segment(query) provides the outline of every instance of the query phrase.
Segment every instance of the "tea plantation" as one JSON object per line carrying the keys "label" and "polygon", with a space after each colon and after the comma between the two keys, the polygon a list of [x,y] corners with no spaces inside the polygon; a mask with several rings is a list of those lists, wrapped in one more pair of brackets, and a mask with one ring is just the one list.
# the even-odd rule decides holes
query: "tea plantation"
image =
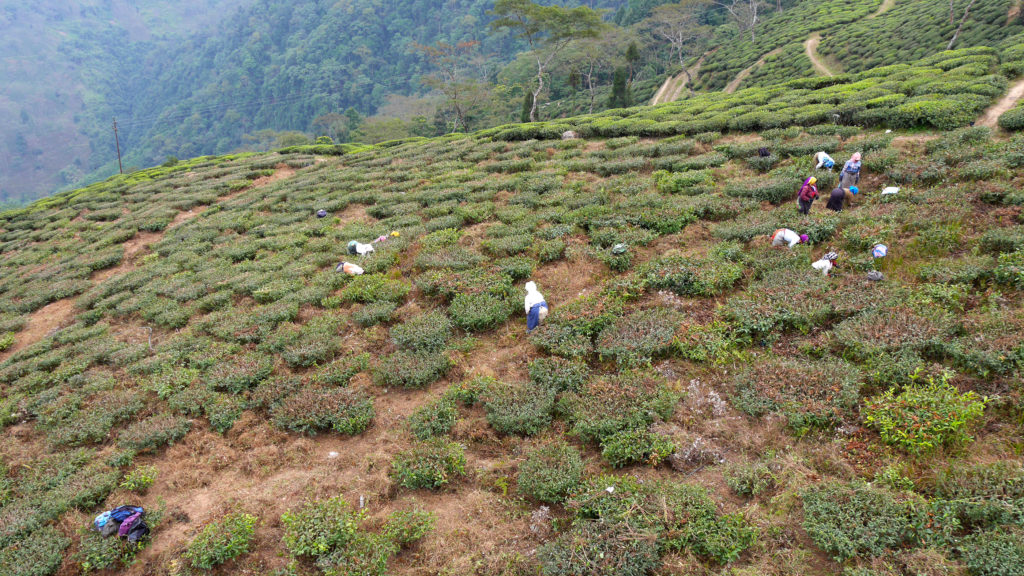
{"label": "tea plantation", "polygon": [[[87,574],[428,574],[528,575],[761,574],[1020,574],[1024,561],[1024,414],[1021,407],[1024,344],[1024,135],[970,126],[1010,85],[1018,46],[966,48],[861,71],[837,54],[851,74],[806,79],[545,123],[508,125],[472,134],[389,142],[367,149],[308,147],[274,153],[207,157],[125,175],[0,215],[0,575]],[[794,196],[823,149],[841,163],[856,151],[865,155],[860,191],[840,213],[816,201],[808,217],[798,214]],[[146,506],[153,538],[136,549],[85,530],[95,514],[123,503]],[[527,280],[535,281],[552,309],[544,324],[527,335],[523,299]],[[783,226],[809,236],[810,243],[773,249],[768,236]],[[881,3],[849,1],[831,23],[849,24]],[[827,278],[810,265],[829,250],[839,252],[838,266]],[[721,84],[732,61],[708,61],[706,83]],[[347,243],[381,238],[370,255],[348,255]],[[816,172],[824,197],[837,183],[836,172]],[[363,276],[334,271],[341,259],[361,265]],[[877,243],[888,245],[888,256],[872,258]]]}

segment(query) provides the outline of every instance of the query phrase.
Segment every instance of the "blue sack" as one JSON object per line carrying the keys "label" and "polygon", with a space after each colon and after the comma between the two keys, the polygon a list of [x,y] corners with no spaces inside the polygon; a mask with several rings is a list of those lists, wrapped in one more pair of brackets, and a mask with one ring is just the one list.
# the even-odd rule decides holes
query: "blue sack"
{"label": "blue sack", "polygon": [[540,321],[540,312],[542,308],[546,309],[547,305],[545,301],[542,301],[532,306],[529,311],[527,317],[527,325],[528,331],[531,331],[539,325]]}

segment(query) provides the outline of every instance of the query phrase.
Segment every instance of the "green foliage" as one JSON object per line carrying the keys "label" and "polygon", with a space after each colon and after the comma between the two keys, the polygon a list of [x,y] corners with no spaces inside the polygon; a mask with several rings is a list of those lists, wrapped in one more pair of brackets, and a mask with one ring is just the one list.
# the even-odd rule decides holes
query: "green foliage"
{"label": "green foliage", "polygon": [[452,330],[452,323],[447,316],[437,311],[433,311],[419,316],[391,328],[390,332],[392,340],[399,349],[412,352],[435,353],[444,348]]}
{"label": "green foliage", "polygon": [[229,514],[220,520],[207,524],[189,544],[184,554],[194,568],[209,570],[216,566],[245,554],[250,551],[258,519],[254,516],[246,513],[237,512]]}
{"label": "green foliage", "polygon": [[1000,531],[985,532],[966,537],[960,547],[961,557],[973,576],[1021,576],[1024,572],[1024,541],[1019,530],[998,530]]}
{"label": "green foliage", "polygon": [[926,453],[942,446],[963,445],[973,440],[969,432],[983,415],[987,400],[971,390],[962,394],[948,382],[952,373],[946,372],[937,380],[930,375],[923,384],[916,382],[897,393],[891,388],[879,395],[866,401],[862,412],[865,423],[878,430],[884,442],[901,447],[911,453]]}
{"label": "green foliage", "polygon": [[457,294],[449,307],[449,313],[456,326],[468,331],[485,331],[496,327],[506,321],[510,314],[509,307],[507,303],[499,297],[485,293],[479,294]]}
{"label": "green foliage", "polygon": [[368,327],[388,322],[392,319],[392,316],[397,306],[394,302],[381,301],[366,304],[355,310],[352,314],[352,320],[361,327]]}
{"label": "green foliage", "polygon": [[412,489],[426,488],[437,489],[465,474],[466,459],[462,445],[443,438],[434,438],[415,445],[411,448],[395,455],[390,474],[391,478],[400,486]]}
{"label": "green foliage", "polygon": [[540,501],[552,503],[562,502],[577,486],[581,480],[585,468],[579,450],[564,442],[552,442],[535,446],[527,451],[519,468],[517,479],[519,490],[525,494]]}
{"label": "green foliage", "polygon": [[659,258],[651,260],[640,269],[639,273],[648,287],[657,290],[668,290],[680,296],[713,296],[721,294],[733,287],[742,276],[743,266],[733,262],[713,262],[709,260],[692,258],[670,251]]}
{"label": "green foliage", "polygon": [[814,361],[791,359],[781,359],[760,362],[741,371],[734,379],[735,392],[731,400],[738,409],[755,416],[776,412],[784,416],[790,428],[799,433],[815,428],[829,428],[837,425],[856,408],[859,398],[860,374],[857,369],[843,362],[834,360]]}
{"label": "green foliage", "polygon": [[887,491],[859,483],[849,485],[833,482],[818,485],[804,491],[801,495],[805,517],[804,528],[818,547],[840,562],[857,557],[881,556],[888,550],[896,549],[913,542],[913,535],[909,528],[916,512]]}
{"label": "green foliage", "polygon": [[538,358],[529,362],[528,367],[531,382],[540,388],[557,392],[578,391],[590,377],[590,368],[584,363],[556,357],[548,358]]}
{"label": "green foliage", "polygon": [[668,420],[674,410],[678,396],[664,384],[661,378],[649,372],[639,371],[626,371],[616,375],[608,375],[595,378],[586,383],[580,391],[565,394],[560,402],[559,411],[565,414],[572,425],[571,433],[586,441],[602,441],[619,431],[646,428],[657,417]]}
{"label": "green foliage", "polygon": [[344,546],[356,536],[360,522],[363,518],[363,512],[353,512],[350,506],[341,496],[328,499],[309,501],[296,510],[283,513],[281,519],[284,529],[283,542],[290,553],[294,556],[322,556],[337,547]]}
{"label": "green foliage", "polygon": [[555,397],[555,391],[548,389],[538,389],[528,384],[510,384],[490,379],[480,397],[486,409],[488,423],[501,433],[531,436],[541,431],[551,423]]}
{"label": "green foliage", "polygon": [[431,531],[436,521],[436,514],[428,511],[417,509],[397,510],[389,514],[381,530],[383,536],[400,547],[405,547],[421,539]]}
{"label": "green foliage", "polygon": [[49,576],[56,573],[64,558],[64,550],[70,545],[71,541],[59,533],[55,528],[48,526],[37,530],[28,538],[16,545],[10,545],[0,550],[0,574],[12,576]]}
{"label": "green foliage", "polygon": [[656,466],[663,461],[675,451],[676,447],[670,438],[660,434],[643,429],[624,429],[604,438],[601,443],[602,449],[602,455],[613,467],[618,468],[637,463],[643,463]]}
{"label": "green foliage", "polygon": [[668,351],[674,339],[675,333],[681,319],[673,310],[664,308],[653,308],[632,313],[619,319],[600,332],[595,343],[598,354],[603,358],[614,358],[619,365],[625,367],[632,367],[648,363],[653,359]]}
{"label": "green foliage", "polygon": [[188,419],[164,413],[155,415],[126,427],[118,436],[118,446],[139,452],[156,449],[179,440],[190,430],[191,424]]}
{"label": "green foliage", "polygon": [[357,531],[350,540],[343,545],[336,548],[331,552],[318,558],[316,564],[323,572],[324,576],[386,576],[387,560],[397,552],[398,546],[384,536],[372,533]]}
{"label": "green foliage", "polygon": [[1003,129],[1009,131],[1017,131],[1024,130],[1024,106],[1018,105],[998,116],[998,125]]}
{"label": "green foliage", "polygon": [[369,427],[375,414],[372,399],[361,392],[346,388],[329,388],[307,387],[284,399],[271,409],[271,414],[274,424],[281,428],[304,433],[314,434],[319,431],[330,430],[343,434],[352,435],[360,434]]}
{"label": "green foliage", "polygon": [[776,475],[768,463],[758,461],[744,464],[732,464],[725,467],[723,471],[723,476],[728,487],[736,494],[747,497],[755,497],[774,488],[777,480]]}
{"label": "green foliage", "polygon": [[150,465],[136,467],[136,468],[124,476],[120,484],[120,488],[131,491],[138,492],[143,495],[155,481],[157,474],[157,470],[156,466]]}
{"label": "green foliage", "polygon": [[409,427],[415,439],[422,441],[434,436],[439,436],[448,434],[458,418],[458,413],[452,399],[445,397],[440,397],[422,406],[410,415],[408,419]]}
{"label": "green foliage", "polygon": [[377,274],[366,274],[354,277],[342,291],[341,296],[345,302],[360,302],[364,303],[385,302],[401,303],[412,288],[409,284],[400,280],[393,280]]}
{"label": "green foliage", "polygon": [[440,352],[414,352],[400,351],[382,359],[374,371],[374,377],[378,384],[385,386],[396,386],[406,388],[424,388],[444,376],[452,366],[451,360],[444,354]]}
{"label": "green foliage", "polygon": [[652,572],[660,564],[657,547],[651,534],[634,529],[626,523],[607,523],[595,521],[577,523],[555,540],[538,547],[537,554],[544,576],[571,576],[583,574],[598,576],[644,576]]}

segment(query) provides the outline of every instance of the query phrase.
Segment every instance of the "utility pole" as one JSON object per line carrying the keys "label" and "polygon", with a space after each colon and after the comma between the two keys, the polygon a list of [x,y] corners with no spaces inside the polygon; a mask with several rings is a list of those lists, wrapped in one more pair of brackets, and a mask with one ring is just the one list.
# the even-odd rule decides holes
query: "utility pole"
{"label": "utility pole", "polygon": [[119,170],[120,174],[123,174],[123,168],[121,158],[117,128],[116,118],[114,118],[113,123],[113,128],[114,132],[119,164]]}

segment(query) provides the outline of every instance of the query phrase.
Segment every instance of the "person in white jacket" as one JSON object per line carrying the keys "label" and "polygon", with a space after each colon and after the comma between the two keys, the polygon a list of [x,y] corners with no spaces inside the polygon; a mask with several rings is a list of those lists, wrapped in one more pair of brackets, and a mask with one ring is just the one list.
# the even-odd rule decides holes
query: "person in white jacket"
{"label": "person in white jacket", "polygon": [[786,228],[775,230],[771,237],[771,242],[772,246],[780,246],[787,244],[789,248],[793,248],[795,245],[808,242],[809,238],[806,234],[799,235],[793,230]]}
{"label": "person in white jacket", "polygon": [[814,159],[817,163],[815,167],[817,169],[822,169],[823,167],[831,171],[835,164],[834,159],[830,157],[825,151],[820,151],[814,154]]}
{"label": "person in white jacket", "polygon": [[831,271],[837,264],[838,254],[835,252],[828,252],[820,259],[812,264],[812,267],[822,272],[823,276],[829,276]]}
{"label": "person in white jacket", "polygon": [[524,308],[527,315],[527,326],[528,332],[533,330],[547,317],[548,311],[548,306],[544,298],[537,289],[536,283],[530,281],[525,284],[527,293],[524,299]]}

